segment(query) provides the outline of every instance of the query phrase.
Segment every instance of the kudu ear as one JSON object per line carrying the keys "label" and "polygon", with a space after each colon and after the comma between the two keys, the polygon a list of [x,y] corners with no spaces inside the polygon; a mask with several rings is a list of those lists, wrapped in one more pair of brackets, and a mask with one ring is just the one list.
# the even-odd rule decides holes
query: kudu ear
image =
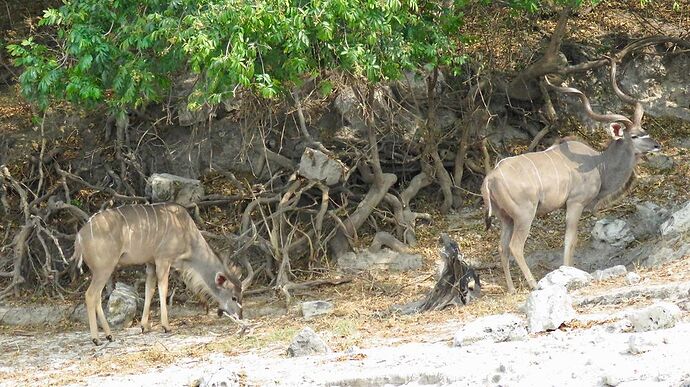
{"label": "kudu ear", "polygon": [[218,272],[217,274],[216,272],[215,281],[216,285],[220,287],[224,285],[224,284],[227,280],[226,276],[222,273]]}
{"label": "kudu ear", "polygon": [[624,127],[621,123],[615,122],[610,124],[609,129],[610,135],[616,140],[621,138],[625,135],[623,133]]}

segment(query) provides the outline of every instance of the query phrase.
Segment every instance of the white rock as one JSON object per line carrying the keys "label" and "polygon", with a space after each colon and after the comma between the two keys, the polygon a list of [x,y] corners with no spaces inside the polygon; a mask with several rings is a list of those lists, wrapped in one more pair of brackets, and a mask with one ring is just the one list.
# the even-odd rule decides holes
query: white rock
{"label": "white rock", "polygon": [[639,335],[631,335],[628,340],[628,347],[627,352],[634,355],[640,354],[649,351],[653,345],[649,342]]}
{"label": "white rock", "polygon": [[373,252],[366,250],[357,253],[349,252],[342,254],[338,257],[337,264],[340,269],[347,271],[355,271],[375,269],[381,269],[395,271],[400,271],[415,270],[421,268],[422,264],[422,256],[418,254],[412,254],[400,253],[384,248],[377,252]]}
{"label": "white rock", "polygon": [[175,202],[184,206],[198,202],[204,194],[204,189],[199,180],[195,179],[191,179],[166,173],[160,174],[152,174],[147,182],[146,189],[146,194],[151,197],[153,202],[165,202],[170,201]]}
{"label": "white rock", "polygon": [[570,320],[575,317],[575,312],[572,306],[572,299],[568,294],[566,288],[558,285],[554,285],[543,289],[533,291],[529,296],[524,306],[528,321],[528,332],[533,333],[557,329],[562,323]]}
{"label": "white rock", "polygon": [[549,273],[538,282],[538,289],[544,289],[551,286],[556,285],[564,286],[566,289],[571,290],[577,289],[588,285],[593,279],[592,275],[582,270],[568,266],[563,266]]}
{"label": "white rock", "polygon": [[661,329],[670,328],[676,325],[681,312],[678,306],[669,302],[657,302],[655,304],[643,309],[633,312],[629,317],[634,331],[639,332]]}
{"label": "white rock", "polygon": [[675,234],[686,232],[690,230],[690,201],[685,203],[683,208],[676,212],[672,214],[670,218],[660,225],[660,230],[661,234],[665,236]]}
{"label": "white rock", "polygon": [[594,247],[614,247],[620,249],[624,248],[635,239],[634,234],[625,220],[604,218],[596,222],[591,232],[592,240]]}
{"label": "white rock", "polygon": [[625,275],[628,271],[624,265],[618,265],[602,270],[598,270],[593,273],[593,276],[596,281],[608,280],[609,279]]}
{"label": "white rock", "polygon": [[306,148],[302,154],[299,166],[298,173],[303,176],[311,180],[319,181],[329,186],[336,184],[344,179],[347,169],[340,160],[331,158],[324,153],[318,150],[310,148]]}
{"label": "white rock", "polygon": [[469,323],[461,328],[454,336],[454,346],[466,346],[480,341],[497,342],[504,342],[524,339],[527,335],[526,324],[525,320],[521,317],[515,314],[505,313],[507,314],[494,315],[483,317]]}
{"label": "white rock", "polygon": [[290,357],[298,357],[331,352],[331,350],[320,336],[314,332],[311,328],[305,326],[294,338],[287,350],[287,355]]}
{"label": "white rock", "polygon": [[220,369],[215,372],[211,372],[200,379],[190,385],[196,384],[202,387],[232,387],[245,385],[242,382],[242,376],[233,371],[225,369]]}
{"label": "white rock", "polygon": [[617,386],[621,383],[623,378],[621,374],[618,372],[614,371],[610,371],[605,374],[605,375],[603,379],[603,384],[607,386]]}
{"label": "white rock", "polygon": [[629,285],[633,285],[638,283],[642,280],[641,279],[640,275],[634,272],[630,272],[626,274],[626,283]]}
{"label": "white rock", "polygon": [[316,301],[306,301],[301,303],[301,308],[302,314],[305,319],[310,319],[316,316],[327,314],[331,313],[334,309],[334,305],[330,302],[318,300]]}
{"label": "white rock", "polygon": [[109,297],[107,305],[107,320],[111,327],[116,328],[126,328],[130,327],[137,311],[137,302],[139,298],[135,288],[126,284],[121,282],[117,282],[114,289]]}

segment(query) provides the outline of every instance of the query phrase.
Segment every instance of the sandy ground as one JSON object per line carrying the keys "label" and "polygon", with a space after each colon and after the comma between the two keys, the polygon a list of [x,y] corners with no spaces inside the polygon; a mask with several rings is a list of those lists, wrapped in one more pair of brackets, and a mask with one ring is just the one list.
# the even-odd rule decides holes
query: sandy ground
{"label": "sandy ground", "polygon": [[[50,385],[131,386],[183,386],[224,382],[228,385],[281,385],[290,386],[333,385],[356,386],[409,385],[593,386],[598,385],[643,386],[673,386],[690,385],[690,319],[686,312],[682,321],[673,328],[641,333],[621,331],[620,323],[608,321],[584,329],[574,328],[532,335],[527,340],[499,343],[478,343],[464,347],[452,347],[453,334],[464,325],[460,321],[430,322],[424,333],[400,343],[394,339],[373,335],[366,349],[354,347],[330,354],[298,358],[287,358],[284,344],[269,344],[235,355],[232,350],[216,348],[213,344],[229,334],[228,325],[215,323],[203,328],[182,328],[171,334],[153,332],[142,335],[136,327],[117,332],[117,341],[101,347],[90,346],[87,332],[48,333],[19,331],[0,333],[0,386]],[[602,312],[597,318],[617,315],[636,306]],[[632,339],[643,353],[630,353]]]}

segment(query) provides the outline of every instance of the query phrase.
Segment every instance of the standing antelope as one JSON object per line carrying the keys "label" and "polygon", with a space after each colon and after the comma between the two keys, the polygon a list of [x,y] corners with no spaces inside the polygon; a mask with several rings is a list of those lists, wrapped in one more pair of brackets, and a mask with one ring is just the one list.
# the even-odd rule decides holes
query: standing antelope
{"label": "standing antelope", "polygon": [[583,210],[599,209],[624,194],[630,186],[634,178],[634,168],[638,159],[642,154],[660,150],[660,145],[642,129],[643,105],[621,92],[616,82],[616,63],[611,60],[611,79],[614,91],[624,102],[635,105],[633,120],[617,114],[598,114],[593,112],[586,96],[577,89],[549,85],[560,92],[576,94],[583,104],[588,115],[596,121],[611,123],[609,129],[613,138],[604,151],[599,152],[582,142],[574,140],[563,140],[544,151],[528,153],[501,160],[485,178],[481,188],[486,209],[487,230],[490,225],[490,215],[495,214],[501,222],[499,253],[509,292],[514,292],[514,287],[509,269],[509,254],[514,257],[531,288],[536,288],[536,282],[527,265],[523,253],[525,243],[535,216],[549,213],[566,206],[566,226],[564,246],[564,265],[571,266],[573,253],[577,238],[577,226]]}
{"label": "standing antelope", "polygon": [[166,333],[169,329],[166,300],[168,288],[168,277],[171,266],[182,272],[185,281],[190,288],[203,293],[219,303],[218,315],[225,314],[231,317],[242,317],[242,284],[239,280],[239,271],[234,267],[228,269],[210,248],[186,210],[180,205],[168,203],[151,205],[129,205],[102,211],[92,216],[77,234],[73,259],[78,258],[79,265],[85,261],[92,273],[92,279],[85,296],[91,338],[94,344],[99,346],[97,316],[108,340],[113,340],[109,326],[104,314],[101,301],[102,289],[117,266],[146,264],[145,300],[141,322],[142,333],[150,329],[149,313],[157,276],[161,315],[161,324]]}

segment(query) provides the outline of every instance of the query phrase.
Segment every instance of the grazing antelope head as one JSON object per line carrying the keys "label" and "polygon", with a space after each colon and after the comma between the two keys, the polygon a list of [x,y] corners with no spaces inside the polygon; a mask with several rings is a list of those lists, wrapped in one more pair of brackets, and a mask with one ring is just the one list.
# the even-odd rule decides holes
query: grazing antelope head
{"label": "grazing antelope head", "polygon": [[599,152],[582,142],[574,140],[564,140],[541,152],[532,152],[501,160],[485,178],[482,187],[482,193],[487,212],[487,230],[490,225],[490,215],[496,215],[502,224],[499,252],[509,292],[515,291],[509,269],[509,256],[513,255],[530,287],[536,288],[536,283],[524,258],[524,247],[534,216],[548,213],[566,206],[566,227],[564,249],[564,265],[572,265],[573,252],[577,238],[577,226],[583,210],[590,210],[602,207],[624,194],[630,186],[634,178],[634,166],[643,153],[660,151],[660,145],[645,132],[641,125],[643,110],[641,103],[621,92],[616,82],[616,63],[611,59],[611,82],[616,95],[625,102],[635,106],[633,120],[618,114],[599,114],[592,111],[588,98],[580,91],[574,88],[549,85],[560,92],[574,94],[579,97],[588,115],[596,121],[611,123],[609,128],[612,139],[604,151]]}
{"label": "grazing antelope head", "polygon": [[157,280],[161,307],[161,325],[166,332],[170,330],[167,312],[168,275],[171,267],[180,270],[185,283],[192,289],[216,301],[219,305],[218,314],[242,318],[242,293],[244,284],[240,281],[239,270],[234,267],[228,268],[214,253],[203,237],[192,219],[183,207],[171,202],[151,205],[129,205],[102,211],[92,216],[77,234],[73,259],[85,262],[92,273],[92,279],[85,296],[91,337],[94,343],[99,346],[97,316],[108,340],[112,341],[112,335],[101,305],[101,295],[103,287],[117,266],[145,264],[147,273],[145,289],[144,308],[141,320],[142,331],[150,330],[149,315],[150,307]]}

